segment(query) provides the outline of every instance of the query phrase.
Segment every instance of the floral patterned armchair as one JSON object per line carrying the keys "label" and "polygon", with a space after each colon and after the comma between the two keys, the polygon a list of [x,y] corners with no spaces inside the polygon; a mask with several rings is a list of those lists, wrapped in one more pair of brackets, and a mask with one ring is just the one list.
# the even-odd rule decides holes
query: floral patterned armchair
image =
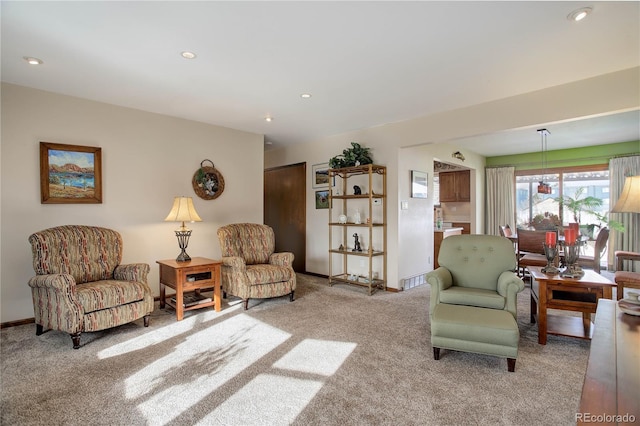
{"label": "floral patterned armchair", "polygon": [[67,225],[48,229],[32,234],[28,239],[32,247],[34,270],[36,274],[28,283],[32,291],[37,336],[45,330],[52,329],[66,332],[71,335],[74,349],[80,348],[80,334],[110,328],[144,318],[144,326],[148,327],[150,314],[154,308],[154,299],[146,280],[151,267],[142,263],[121,265],[123,242],[120,234],[113,230],[98,227],[74,225]]}
{"label": "floral patterned armchair", "polygon": [[291,301],[294,301],[294,293],[296,286],[296,275],[292,266],[294,255],[289,252],[275,253],[275,236],[272,228],[266,225],[249,223],[239,223],[220,227],[217,232],[221,248],[223,263],[221,273],[223,292],[242,298],[244,303],[244,310],[248,309],[248,299],[253,298],[269,298],[289,295]]}

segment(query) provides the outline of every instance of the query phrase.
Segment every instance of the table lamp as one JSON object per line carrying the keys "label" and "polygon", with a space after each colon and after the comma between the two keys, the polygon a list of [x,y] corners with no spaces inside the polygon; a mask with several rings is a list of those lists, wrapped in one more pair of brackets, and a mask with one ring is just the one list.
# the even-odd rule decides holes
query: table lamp
{"label": "table lamp", "polygon": [[630,176],[625,178],[625,182],[619,198],[611,211],[611,212],[620,213],[628,212],[633,213],[640,213],[640,175],[638,176]]}
{"label": "table lamp", "polygon": [[175,261],[181,262],[190,261],[190,257],[186,252],[190,235],[192,231],[185,226],[185,222],[198,222],[202,221],[195,209],[192,198],[190,197],[175,197],[171,211],[165,219],[167,221],[182,222],[181,227],[175,231],[181,252]]}

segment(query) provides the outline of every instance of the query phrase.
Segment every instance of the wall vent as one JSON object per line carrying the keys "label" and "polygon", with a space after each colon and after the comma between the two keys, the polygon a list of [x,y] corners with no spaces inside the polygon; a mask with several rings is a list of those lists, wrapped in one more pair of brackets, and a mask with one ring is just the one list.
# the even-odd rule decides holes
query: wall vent
{"label": "wall vent", "polygon": [[401,285],[403,290],[407,290],[427,283],[426,278],[426,273],[422,273],[411,277],[401,279]]}

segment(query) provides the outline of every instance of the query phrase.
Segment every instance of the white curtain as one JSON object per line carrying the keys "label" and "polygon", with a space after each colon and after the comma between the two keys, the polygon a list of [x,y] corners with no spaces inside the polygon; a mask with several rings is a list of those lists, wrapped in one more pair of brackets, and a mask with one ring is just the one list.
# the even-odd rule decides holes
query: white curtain
{"label": "white curtain", "polygon": [[512,229],[516,229],[515,176],[515,167],[502,167],[498,168],[486,168],[486,220],[485,233],[491,235],[500,235],[499,226],[509,224]]}
{"label": "white curtain", "polygon": [[[636,252],[640,252],[640,213],[610,213],[610,218],[621,222],[625,228],[624,232],[612,230],[610,234],[608,256],[608,261],[609,265],[615,266],[614,251],[621,250]],[[629,157],[612,158],[609,163],[610,181],[610,208],[613,208],[622,191],[624,183],[626,177],[640,175],[640,156],[627,156]],[[630,262],[624,266],[624,270],[632,270],[639,271],[640,267]]]}

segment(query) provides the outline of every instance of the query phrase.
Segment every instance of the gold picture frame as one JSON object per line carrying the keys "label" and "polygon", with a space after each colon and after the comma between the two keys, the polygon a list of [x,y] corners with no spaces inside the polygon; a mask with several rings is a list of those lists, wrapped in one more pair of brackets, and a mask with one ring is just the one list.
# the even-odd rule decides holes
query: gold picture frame
{"label": "gold picture frame", "polygon": [[101,147],[97,147],[40,142],[40,168],[41,204],[91,204],[102,203]]}

